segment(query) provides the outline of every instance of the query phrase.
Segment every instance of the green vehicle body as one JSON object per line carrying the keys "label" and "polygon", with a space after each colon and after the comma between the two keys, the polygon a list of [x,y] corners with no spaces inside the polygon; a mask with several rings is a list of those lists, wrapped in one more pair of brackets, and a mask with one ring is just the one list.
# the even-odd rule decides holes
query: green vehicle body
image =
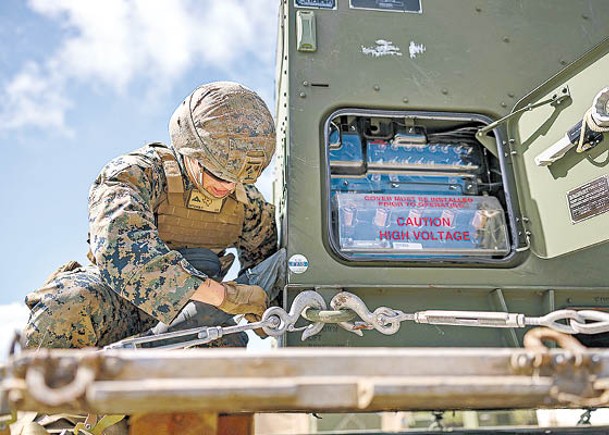
{"label": "green vehicle body", "polygon": [[[281,1],[277,71],[278,174],[274,193],[280,216],[282,241],[291,259],[286,296],[286,305],[303,289],[316,289],[328,300],[343,289],[359,295],[371,310],[382,305],[410,312],[433,309],[517,312],[536,317],[561,308],[609,309],[609,213],[602,211],[575,221],[571,214],[584,213],[573,205],[573,193],[609,173],[608,138],[586,153],[571,151],[550,166],[536,166],[534,158],[564,136],[582,118],[597,93],[609,83],[609,4],[606,0],[428,0],[396,2],[344,0],[328,1],[285,0]],[[421,128],[434,132],[474,124],[478,130],[501,119],[478,146],[495,172],[500,174],[500,200],[505,220],[507,251],[497,256],[472,254],[428,255],[345,255],[337,245],[335,203],[329,147],[333,128],[345,135],[351,120],[357,126],[370,124],[377,132],[387,125]],[[294,333],[285,339],[288,346],[521,346],[523,330],[406,324],[395,335],[385,336],[372,330],[359,337],[334,325],[327,325],[320,334],[302,343]],[[360,177],[372,174],[364,153],[364,165],[355,170]],[[528,110],[528,106],[554,98],[554,102]],[[605,192],[596,192],[596,203],[604,201]],[[489,196],[480,189],[475,196]],[[391,10],[410,7],[410,11]]]}

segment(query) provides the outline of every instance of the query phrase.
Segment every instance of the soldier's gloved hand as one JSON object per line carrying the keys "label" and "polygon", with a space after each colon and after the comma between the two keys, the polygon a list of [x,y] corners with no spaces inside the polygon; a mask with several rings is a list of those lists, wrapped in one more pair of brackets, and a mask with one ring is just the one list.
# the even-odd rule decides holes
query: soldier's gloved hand
{"label": "soldier's gloved hand", "polygon": [[269,303],[268,297],[266,293],[261,287],[254,285],[239,284],[233,281],[220,283],[224,286],[224,298],[222,302],[218,307],[221,310],[230,314],[253,314],[258,322],[262,317],[262,315],[267,308]]}
{"label": "soldier's gloved hand", "polygon": [[[246,319],[250,322],[255,322],[260,321],[264,312],[267,308],[269,303],[268,295],[261,287],[254,285],[239,284],[233,281],[221,283],[225,289],[223,302],[217,307],[223,311],[232,314],[245,314]],[[259,335],[266,336],[260,329],[254,331]]]}

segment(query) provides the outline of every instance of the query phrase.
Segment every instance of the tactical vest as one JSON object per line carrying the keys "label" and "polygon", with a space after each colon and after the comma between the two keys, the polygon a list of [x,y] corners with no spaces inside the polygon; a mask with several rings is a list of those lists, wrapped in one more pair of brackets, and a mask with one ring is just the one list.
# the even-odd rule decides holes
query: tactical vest
{"label": "tactical vest", "polygon": [[167,189],[156,212],[158,231],[161,239],[172,249],[187,247],[192,248],[197,247],[210,249],[218,253],[228,247],[233,246],[242,232],[245,214],[244,203],[248,201],[244,190],[240,190],[226,198],[218,212],[207,211],[195,209],[188,205],[192,194],[192,189],[186,190],[183,176],[178,163],[171,150],[164,147],[155,146],[155,150],[162,161],[164,171],[167,181]]}

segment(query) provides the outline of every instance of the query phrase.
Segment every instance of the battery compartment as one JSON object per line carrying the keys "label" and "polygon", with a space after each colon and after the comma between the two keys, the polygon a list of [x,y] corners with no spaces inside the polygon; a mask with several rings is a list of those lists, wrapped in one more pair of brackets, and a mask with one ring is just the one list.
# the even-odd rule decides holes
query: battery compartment
{"label": "battery compartment", "polygon": [[500,160],[475,139],[476,132],[486,124],[484,117],[449,114],[385,112],[340,111],[331,116],[326,123],[326,147],[329,201],[330,243],[336,253],[346,260],[442,260],[460,262],[503,261],[514,251],[510,236],[510,214]]}

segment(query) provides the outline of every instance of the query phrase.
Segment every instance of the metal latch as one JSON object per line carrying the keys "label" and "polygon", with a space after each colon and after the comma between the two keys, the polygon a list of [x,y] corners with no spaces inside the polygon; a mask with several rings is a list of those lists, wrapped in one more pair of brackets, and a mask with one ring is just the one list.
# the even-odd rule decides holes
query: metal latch
{"label": "metal latch", "polygon": [[314,11],[297,11],[296,19],[297,39],[297,50],[304,52],[314,52],[317,50],[316,35],[316,19]]}
{"label": "metal latch", "polygon": [[563,137],[551,146],[535,157],[535,163],[539,166],[547,166],[562,158],[573,147],[577,146],[577,152],[580,153],[591,149],[604,140],[604,133],[609,132],[609,86],[599,92],[593,100],[592,107],[584,114],[583,119],[569,129]]}

